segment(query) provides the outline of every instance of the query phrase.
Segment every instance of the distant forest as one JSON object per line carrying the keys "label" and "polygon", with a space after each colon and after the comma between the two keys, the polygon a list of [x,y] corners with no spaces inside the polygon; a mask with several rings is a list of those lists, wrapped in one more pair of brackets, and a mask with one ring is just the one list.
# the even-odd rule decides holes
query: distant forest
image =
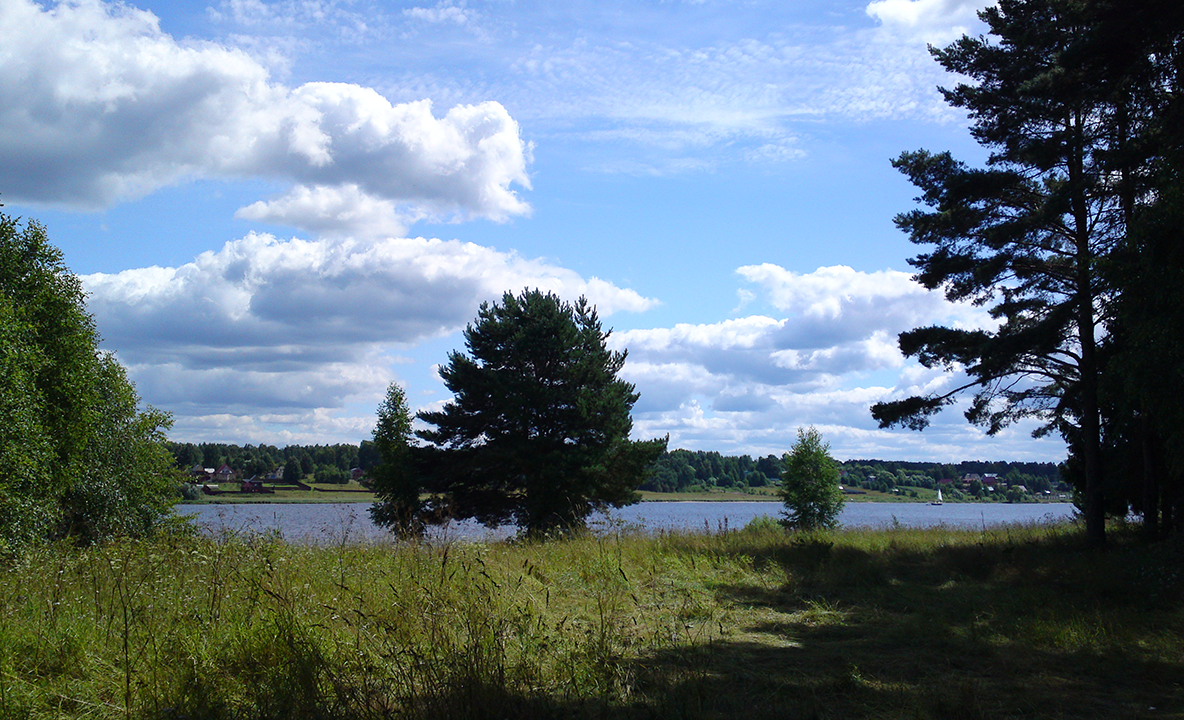
{"label": "distant forest", "polygon": [[197,466],[216,469],[225,463],[243,479],[270,473],[292,461],[300,463],[302,477],[313,477],[316,482],[344,483],[349,480],[351,468],[369,469],[380,461],[373,442],[368,440],[357,444],[313,445],[290,445],[283,448],[267,445],[238,445],[218,443],[166,443],[180,469],[187,469]]}
{"label": "distant forest", "polygon": [[[958,480],[969,474],[985,475],[992,474],[1012,485],[1024,485],[1031,493],[1068,488],[1063,482],[1057,465],[1053,463],[990,461],[967,461],[951,464],[858,459],[839,462],[842,480],[845,485],[888,492],[899,486],[934,488],[944,479]],[[680,450],[669,451],[656,462],[641,489],[662,492],[696,491],[715,487],[724,488],[762,487],[777,482],[781,469],[781,460],[776,454],[754,459],[746,455],[724,456],[717,452]]]}
{"label": "distant forest", "polygon": [[[318,482],[347,482],[350,469],[357,467],[367,470],[380,462],[373,442],[367,440],[359,444],[313,445],[290,445],[283,448],[267,445],[239,445],[216,443],[166,443],[179,468],[187,469],[193,467],[216,468],[225,463],[245,478],[269,473],[292,461],[300,462],[302,476],[311,476]],[[887,491],[899,486],[934,488],[944,479],[957,480],[968,474],[995,475],[1010,484],[1022,484],[1030,491],[1067,490],[1056,463],[989,461],[967,461],[951,464],[858,459],[840,462],[843,483],[848,486]],[[747,455],[726,456],[714,451],[693,451],[678,449],[664,453],[654,464],[640,489],[659,492],[690,492],[716,488],[742,489],[776,484],[781,470],[780,456],[770,455],[755,459]]]}

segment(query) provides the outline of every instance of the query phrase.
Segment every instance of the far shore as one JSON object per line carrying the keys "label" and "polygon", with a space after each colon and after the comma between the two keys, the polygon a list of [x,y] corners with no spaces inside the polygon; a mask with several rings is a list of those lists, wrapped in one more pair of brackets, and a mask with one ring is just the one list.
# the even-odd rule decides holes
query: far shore
{"label": "far shore", "polygon": [[[338,485],[318,485],[319,490],[278,489],[273,493],[230,493],[203,497],[194,501],[183,500],[181,504],[303,504],[328,503],[373,503],[375,498],[373,493],[355,491],[360,487],[353,483],[345,487],[352,491],[341,492]],[[746,491],[728,490],[668,493],[640,491],[641,502],[768,502],[777,503],[781,501],[774,488],[751,488]],[[908,496],[907,492],[887,493],[876,491],[865,491],[844,496],[846,502],[909,503],[929,503],[937,498],[934,490],[917,489],[917,497]],[[1066,498],[1053,494],[1035,502],[1067,502]],[[944,501],[948,503],[987,503],[1000,501],[982,500]]]}

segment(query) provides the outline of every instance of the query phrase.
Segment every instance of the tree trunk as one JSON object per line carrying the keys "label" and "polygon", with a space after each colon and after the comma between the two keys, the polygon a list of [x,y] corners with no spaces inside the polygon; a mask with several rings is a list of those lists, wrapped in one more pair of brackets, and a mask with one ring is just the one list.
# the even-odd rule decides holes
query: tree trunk
{"label": "tree trunk", "polygon": [[1084,511],[1086,527],[1086,540],[1089,547],[1099,548],[1105,546],[1105,513],[1102,470],[1100,456],[1100,415],[1098,393],[1098,369],[1093,279],[1095,257],[1092,249],[1088,204],[1085,189],[1083,123],[1082,112],[1077,108],[1069,120],[1074,136],[1074,144],[1068,164],[1070,182],[1075,188],[1072,201],[1076,250],[1075,262],[1078,326],[1079,339],[1081,344],[1080,375],[1081,436],[1085,476]]}
{"label": "tree trunk", "polygon": [[1094,386],[1092,393],[1085,391],[1083,399],[1082,440],[1085,475],[1084,512],[1086,527],[1086,541],[1091,548],[1102,548],[1105,544],[1105,509],[1102,483],[1103,479],[1100,458],[1100,425],[1098,415],[1095,377],[1089,385]]}
{"label": "tree trunk", "polygon": [[1143,528],[1147,537],[1152,540],[1157,539],[1159,532],[1159,496],[1158,469],[1156,461],[1155,439],[1148,416],[1144,413],[1140,417],[1143,461]]}
{"label": "tree trunk", "polygon": [[1162,500],[1162,514],[1161,531],[1166,535],[1179,531],[1179,505],[1178,501],[1179,491],[1179,478],[1173,474],[1172,480],[1163,487],[1161,496]]}

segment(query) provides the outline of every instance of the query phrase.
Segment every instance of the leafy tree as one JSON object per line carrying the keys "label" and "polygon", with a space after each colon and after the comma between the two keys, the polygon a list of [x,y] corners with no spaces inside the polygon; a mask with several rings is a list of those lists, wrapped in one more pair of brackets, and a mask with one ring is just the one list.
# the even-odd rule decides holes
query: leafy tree
{"label": "leafy tree", "polygon": [[365,440],[360,443],[359,450],[359,467],[368,471],[381,462],[381,457],[373,440]]}
{"label": "leafy tree", "polygon": [[315,467],[313,475],[315,482],[320,483],[346,484],[349,479],[349,472],[332,465],[322,464]]}
{"label": "leafy tree", "polygon": [[153,408],[139,409],[140,400],[122,366],[109,354],[97,353],[93,379],[98,389],[94,413],[84,452],[86,459],[59,501],[62,513],[57,533],[90,543],[116,536],[145,536],[154,530],[170,513],[181,478],[171,466],[171,455],[164,444],[166,429],[172,424],[169,414]]}
{"label": "leafy tree", "polygon": [[604,331],[594,309],[582,298],[572,305],[549,293],[527,290],[517,296],[505,293],[500,304],[482,303],[477,320],[463,332],[469,355],[453,352],[439,374],[455,398],[440,411],[419,413],[418,417],[432,428],[415,433],[431,445],[423,450],[426,486],[431,495],[419,515],[474,518],[489,526],[513,522],[530,536],[581,527],[592,511],[637,502],[636,490],[650,465],[665,448],[666,440],[630,441],[632,407],[638,397],[632,385],[617,377],[627,355],[607,349],[608,332]]}
{"label": "leafy tree", "polygon": [[786,528],[807,530],[835,527],[845,501],[839,484],[839,469],[829,452],[829,446],[814,427],[805,429],[799,428],[795,445],[782,459],[782,485],[780,494],[785,506],[784,516],[781,522]]}
{"label": "leafy tree", "polygon": [[991,152],[986,169],[969,168],[946,153],[905,152],[893,163],[923,192],[919,199],[931,209],[904,213],[895,219],[913,242],[934,248],[910,260],[926,288],[943,288],[948,299],[987,305],[1001,325],[994,331],[929,327],[902,333],[900,349],[926,366],[965,370],[968,380],[951,391],[876,404],[871,411],[882,426],[926,427],[930,416],[968,391],[974,395],[965,416],[992,434],[1018,419],[1032,417],[1045,421],[1036,434],[1059,432],[1081,456],[1085,481],[1084,512],[1088,540],[1097,545],[1104,541],[1099,385],[1104,363],[1101,346],[1116,290],[1100,270],[1125,241],[1131,206],[1139,196],[1140,156],[1134,149],[1143,117],[1127,83],[1097,75],[1098,30],[1111,3],[1094,0],[1002,0],[979,14],[989,27],[992,39],[965,37],[933,54],[946,69],[975,81],[942,91],[948,103],[971,113],[973,136]]}
{"label": "leafy tree", "polygon": [[171,425],[168,415],[154,409],[138,410],[139,399],[120,365],[110,355],[100,351],[92,317],[86,311],[81,283],[63,264],[61,252],[50,244],[43,225],[0,215],[0,412],[5,414],[0,428],[0,549],[44,538],[68,536],[87,543],[115,535],[141,535],[151,531],[168,515],[180,481],[164,443],[163,431]]}
{"label": "leafy tree", "polygon": [[45,423],[46,402],[36,386],[36,377],[43,360],[35,341],[33,330],[7,297],[0,297],[0,377],[0,411],[5,419],[0,425],[0,550],[47,534],[55,514],[53,469],[55,465],[56,450]]}
{"label": "leafy tree", "polygon": [[282,475],[283,482],[288,483],[294,483],[298,482],[309,473],[305,473],[299,460],[295,457],[291,457],[285,462]]}
{"label": "leafy tree", "polygon": [[402,537],[418,535],[424,526],[418,515],[421,508],[419,478],[413,468],[411,455],[412,419],[404,390],[395,382],[388,386],[386,397],[378,410],[378,420],[373,432],[373,446],[380,460],[370,470],[371,486],[376,495],[376,501],[369,511],[376,524],[391,528]]}
{"label": "leafy tree", "polygon": [[771,454],[761,458],[756,461],[756,469],[770,479],[776,479],[780,477],[781,469],[780,460],[774,455]]}

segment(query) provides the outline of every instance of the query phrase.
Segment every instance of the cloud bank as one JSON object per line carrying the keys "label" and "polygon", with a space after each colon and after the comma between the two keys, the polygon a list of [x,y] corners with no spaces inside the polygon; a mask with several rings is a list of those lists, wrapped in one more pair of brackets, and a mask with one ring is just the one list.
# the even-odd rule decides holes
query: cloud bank
{"label": "cloud bank", "polygon": [[518,124],[497,101],[458,105],[438,117],[427,100],[393,104],[373,89],[345,83],[313,82],[290,88],[272,80],[266,67],[243,51],[209,42],[179,41],[164,32],[151,12],[89,0],[44,8],[29,0],[10,0],[0,5],[0,183],[13,201],[86,208],[106,207],[191,178],[263,178],[290,185],[285,196],[245,207],[242,217],[323,231],[401,234],[408,222],[427,217],[439,219],[485,218],[500,221],[531,210],[511,186],[529,187],[529,149],[520,136]]}
{"label": "cloud bank", "polygon": [[[625,331],[613,336],[615,347],[630,351],[623,374],[642,393],[636,409],[638,435],[671,433],[671,447],[711,448],[727,453],[779,454],[788,450],[797,427],[815,424],[843,457],[904,457],[945,460],[964,456],[966,447],[982,440],[982,432],[967,425],[955,409],[943,414],[925,434],[878,430],[868,411],[872,404],[890,397],[927,392],[956,383],[961,376],[922,368],[900,354],[895,339],[901,331],[927,324],[990,328],[996,325],[982,308],[947,302],[940,293],[925,290],[906,273],[894,271],[858,272],[845,266],[823,267],[811,273],[794,273],[773,264],[740,267],[736,273],[754,285],[769,307],[786,313],[781,317],[754,315],[713,323]],[[1032,427],[1019,427],[990,442],[992,456],[1045,458],[1056,453],[1055,442],[1036,443],[1027,435]]]}
{"label": "cloud bank", "polygon": [[394,352],[457,331],[474,317],[479,303],[500,298],[502,291],[536,287],[572,299],[584,294],[605,314],[649,309],[655,301],[597,278],[585,278],[566,268],[468,243],[419,238],[373,241],[281,240],[269,235],[251,234],[179,267],[154,267],[83,276],[90,310],[95,316],[107,347],[116,348],[144,397],[183,416],[309,414],[339,409],[356,398],[375,398],[393,377]]}

